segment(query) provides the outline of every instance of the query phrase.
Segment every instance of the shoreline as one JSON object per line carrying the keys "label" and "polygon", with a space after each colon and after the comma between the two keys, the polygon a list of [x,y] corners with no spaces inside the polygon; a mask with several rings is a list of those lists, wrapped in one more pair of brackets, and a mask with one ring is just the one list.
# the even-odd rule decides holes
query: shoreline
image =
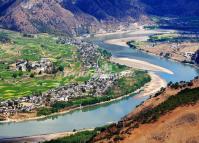
{"label": "shoreline", "polygon": [[[157,54],[150,52],[148,52],[139,48],[136,48],[136,50],[138,50],[153,56],[156,56],[160,58],[164,58],[173,62],[179,63],[192,66],[198,69],[199,69],[199,66],[198,66],[194,64],[183,62],[182,61],[170,58],[166,58],[162,56],[160,56]],[[129,46],[128,45],[128,47],[129,47]]]}
{"label": "shoreline", "polygon": [[63,132],[48,134],[44,134],[32,136],[15,137],[11,138],[7,137],[9,138],[4,138],[0,139],[0,142],[3,142],[8,143],[6,142],[13,143],[29,142],[41,142],[48,141],[59,138],[70,136],[80,132],[87,131],[92,131],[95,129],[90,128],[92,129],[84,129],[73,132],[71,131],[72,132],[66,131],[68,132]]}

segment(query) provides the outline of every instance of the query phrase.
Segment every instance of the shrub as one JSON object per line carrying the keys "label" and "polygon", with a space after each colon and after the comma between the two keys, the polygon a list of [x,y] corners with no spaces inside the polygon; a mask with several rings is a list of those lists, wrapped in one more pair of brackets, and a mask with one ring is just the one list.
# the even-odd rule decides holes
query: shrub
{"label": "shrub", "polygon": [[17,78],[17,73],[13,73],[12,77],[15,78]]}
{"label": "shrub", "polygon": [[40,116],[44,115],[44,116],[52,114],[52,110],[49,108],[43,107],[39,109],[38,108],[37,115]]}
{"label": "shrub", "polygon": [[63,72],[64,70],[64,66],[62,65],[61,64],[58,68],[59,71]]}

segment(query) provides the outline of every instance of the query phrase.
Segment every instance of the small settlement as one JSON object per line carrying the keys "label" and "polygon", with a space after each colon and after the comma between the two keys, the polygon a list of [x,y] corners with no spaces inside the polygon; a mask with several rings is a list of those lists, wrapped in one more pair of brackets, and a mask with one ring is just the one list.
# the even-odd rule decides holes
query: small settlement
{"label": "small settlement", "polygon": [[[59,87],[55,89],[52,89],[44,93],[37,93],[33,95],[26,96],[15,99],[3,101],[0,102],[0,115],[6,117],[13,115],[19,112],[29,112],[35,109],[51,105],[58,101],[63,101],[67,102],[69,99],[78,97],[89,96],[103,96],[106,91],[113,85],[114,85],[115,81],[122,77],[127,76],[132,76],[133,71],[125,71],[118,73],[109,73],[97,72],[90,80],[83,83],[73,83]],[[63,44],[68,44],[72,45],[77,46],[79,53],[79,59],[83,64],[85,68],[98,68],[98,59],[101,54],[97,46],[90,43],[84,42],[80,40],[77,40],[65,38],[60,38],[56,41]],[[51,61],[46,58],[44,58],[37,62],[30,62],[25,60],[17,61],[16,66],[16,70],[23,70],[21,71],[33,70],[38,73],[42,72],[43,73],[51,74],[55,71],[55,67]]]}

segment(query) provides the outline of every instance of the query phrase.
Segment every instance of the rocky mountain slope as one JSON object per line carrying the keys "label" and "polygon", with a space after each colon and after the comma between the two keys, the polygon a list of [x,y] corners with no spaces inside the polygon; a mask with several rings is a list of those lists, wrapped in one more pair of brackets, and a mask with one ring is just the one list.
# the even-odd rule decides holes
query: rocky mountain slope
{"label": "rocky mountain slope", "polygon": [[33,33],[42,32],[58,32],[71,34],[75,33],[75,29],[73,28],[77,28],[79,27],[84,28],[80,25],[87,25],[86,21],[87,21],[91,20],[94,24],[95,23],[96,19],[91,17],[90,19],[85,16],[83,21],[78,20],[78,16],[75,16],[71,11],[64,8],[57,2],[53,0],[30,0],[26,1],[25,0],[21,1],[17,1],[13,2],[9,7],[2,6],[6,9],[1,9],[1,15],[2,15],[0,19],[1,26],[10,29],[20,31]]}
{"label": "rocky mountain slope", "polygon": [[180,15],[187,16],[199,16],[199,9],[198,11],[199,0],[153,0],[150,1],[146,0],[80,0],[0,0],[0,25],[1,27],[24,32],[38,33],[39,32],[66,33],[71,35],[82,34],[86,33],[99,31],[101,29],[114,29],[120,25],[127,25],[135,21],[140,21],[145,22],[148,15],[168,16],[176,16]]}

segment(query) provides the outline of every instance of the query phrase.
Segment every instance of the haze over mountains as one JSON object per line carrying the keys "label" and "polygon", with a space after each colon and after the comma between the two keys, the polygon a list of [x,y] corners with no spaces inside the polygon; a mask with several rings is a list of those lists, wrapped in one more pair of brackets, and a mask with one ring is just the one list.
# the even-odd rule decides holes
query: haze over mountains
{"label": "haze over mountains", "polygon": [[116,27],[122,23],[123,25],[137,21],[147,22],[148,21],[147,17],[150,15],[167,16],[199,16],[199,0],[133,0],[0,0],[0,27],[6,28],[18,31],[35,33],[42,32],[65,33],[72,35],[99,31],[99,29],[105,29],[112,28]]}

